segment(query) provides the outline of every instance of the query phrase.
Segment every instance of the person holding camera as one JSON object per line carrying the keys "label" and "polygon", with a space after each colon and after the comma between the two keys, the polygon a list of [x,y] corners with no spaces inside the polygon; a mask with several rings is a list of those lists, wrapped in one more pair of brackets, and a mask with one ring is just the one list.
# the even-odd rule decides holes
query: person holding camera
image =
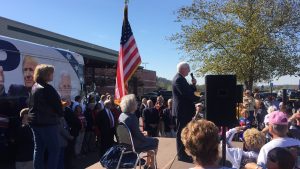
{"label": "person holding camera", "polygon": [[[260,148],[265,144],[265,135],[261,132],[254,128],[248,128],[247,130],[247,126],[239,126],[234,128],[233,128],[226,132],[226,140],[227,144],[226,153],[226,160],[230,161],[232,163],[232,167],[235,168],[243,168],[247,163],[252,162],[256,162]],[[231,143],[234,136],[234,135],[238,133],[242,133],[243,137],[243,149],[238,147],[234,147]]]}
{"label": "person holding camera", "polygon": [[249,90],[247,90],[246,89],[245,94],[243,98],[243,104],[244,104],[246,109],[248,110],[249,114],[249,118],[248,118],[251,123],[252,124],[255,119],[254,117],[255,105],[255,101],[251,94],[251,91]]}
{"label": "person holding camera", "polygon": [[272,136],[272,140],[263,146],[260,151],[257,159],[257,163],[249,163],[244,167],[247,169],[261,169],[266,168],[267,162],[268,152],[274,148],[279,147],[291,149],[296,149],[300,146],[300,142],[298,139],[290,138],[287,136],[289,127],[288,124],[288,118],[286,114],[282,112],[278,111],[275,111],[270,114],[269,119],[269,124],[268,128],[269,132]]}

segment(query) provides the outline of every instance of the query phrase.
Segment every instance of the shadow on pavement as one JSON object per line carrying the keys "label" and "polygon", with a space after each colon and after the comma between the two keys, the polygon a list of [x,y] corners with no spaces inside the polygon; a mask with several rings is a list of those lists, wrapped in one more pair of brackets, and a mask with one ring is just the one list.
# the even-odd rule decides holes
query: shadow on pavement
{"label": "shadow on pavement", "polygon": [[91,152],[82,157],[78,159],[75,159],[73,163],[73,165],[74,168],[71,169],[84,169],[89,167],[90,166],[94,165],[95,163],[99,163],[99,159],[98,154],[97,152]]}

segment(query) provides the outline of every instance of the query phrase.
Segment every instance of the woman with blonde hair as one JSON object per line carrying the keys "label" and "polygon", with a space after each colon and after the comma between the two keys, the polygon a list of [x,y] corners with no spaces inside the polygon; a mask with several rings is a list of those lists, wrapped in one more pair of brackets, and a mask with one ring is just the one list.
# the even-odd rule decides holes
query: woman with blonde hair
{"label": "woman with blonde hair", "polygon": [[[33,161],[35,169],[42,169],[46,168],[51,169],[56,169],[58,165],[60,149],[59,140],[59,120],[63,113],[61,101],[60,97],[55,89],[48,83],[53,81],[54,67],[51,65],[41,64],[36,67],[34,74],[34,79],[35,83],[32,87],[29,104],[30,112],[29,110],[30,125],[32,129],[34,137],[34,152]],[[47,149],[48,156],[47,167],[45,165],[45,160],[44,156]]]}
{"label": "woman with blonde hair", "polygon": [[185,147],[185,151],[190,155],[192,156],[194,161],[196,165],[193,169],[215,168],[216,169],[231,169],[227,167],[221,167],[218,165],[219,161],[219,138],[218,131],[219,131],[216,125],[212,122],[205,120],[200,119],[202,120],[193,120],[187,124],[187,126],[182,130],[181,135],[181,139]]}
{"label": "woman with blonde hair", "polygon": [[265,135],[261,132],[254,128],[249,129],[245,130],[243,134],[243,138],[244,150],[238,147],[233,147],[231,143],[233,138],[236,133],[242,132],[246,128],[244,127],[239,127],[241,126],[233,128],[226,132],[226,141],[228,145],[227,144],[226,153],[226,159],[232,163],[232,167],[235,168],[242,168],[247,164],[245,163],[253,162],[257,163],[256,162],[258,155],[259,152],[261,148],[265,143]]}

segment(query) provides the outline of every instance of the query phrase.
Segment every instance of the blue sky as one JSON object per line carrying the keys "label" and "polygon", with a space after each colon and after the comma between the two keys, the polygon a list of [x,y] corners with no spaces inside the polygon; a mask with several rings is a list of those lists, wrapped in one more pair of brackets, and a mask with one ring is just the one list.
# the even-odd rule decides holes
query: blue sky
{"label": "blue sky", "polygon": [[[1,4],[0,11],[0,16],[4,17],[57,33],[88,42],[115,50],[119,50],[124,4],[124,0],[31,0],[21,1],[23,0],[0,0]],[[173,21],[176,19],[175,10],[182,6],[191,4],[192,0],[153,0],[149,1],[143,0],[129,0],[129,19],[139,50],[143,63],[147,63],[145,68],[157,71],[157,76],[172,79],[176,72],[176,65],[181,59],[184,54],[180,51],[176,50],[177,45],[165,39],[175,33],[180,31],[180,25]],[[272,83],[276,84],[298,84],[300,78],[292,77],[284,77]],[[197,78],[199,85],[204,83],[203,78]]]}

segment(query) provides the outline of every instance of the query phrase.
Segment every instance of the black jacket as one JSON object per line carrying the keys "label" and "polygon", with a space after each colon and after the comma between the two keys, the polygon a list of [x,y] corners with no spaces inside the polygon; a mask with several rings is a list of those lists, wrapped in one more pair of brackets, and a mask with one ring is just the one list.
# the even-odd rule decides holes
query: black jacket
{"label": "black jacket", "polygon": [[55,125],[59,123],[59,117],[63,115],[62,105],[61,102],[60,97],[55,89],[50,85],[46,83],[35,83],[32,88],[30,96],[29,109],[30,125],[37,126],[42,126]]}
{"label": "black jacket", "polygon": [[[110,118],[108,117],[106,109],[105,108],[99,112],[96,117],[96,125],[99,127],[101,134],[106,135],[105,133],[110,133],[114,134],[115,132],[115,127],[111,128],[110,125]],[[116,126],[117,122],[115,120],[114,122],[114,126]],[[113,112],[112,115],[114,116]]]}
{"label": "black jacket", "polygon": [[66,121],[69,128],[70,134],[75,137],[77,137],[79,134],[79,130],[80,132],[82,125],[81,127],[81,123],[77,116],[75,114],[70,107],[66,107],[64,111],[64,116]]}
{"label": "black jacket", "polygon": [[172,110],[177,116],[178,121],[181,123],[186,124],[190,121],[191,121],[195,113],[195,107],[194,102],[197,99],[193,92],[197,90],[196,89],[194,85],[189,85],[185,78],[180,74],[178,72],[173,79],[172,84],[173,103]]}
{"label": "black jacket", "polygon": [[28,97],[30,92],[30,89],[27,88],[23,85],[13,84],[11,85],[10,86],[8,91],[8,95],[11,96],[23,96]]}
{"label": "black jacket", "polygon": [[171,130],[171,128],[169,127],[173,126],[174,128],[172,129],[176,130],[176,117],[174,116],[172,116],[171,111],[169,108],[165,108],[163,111],[163,117],[164,125],[165,129],[164,127],[165,132],[170,132]]}
{"label": "black jacket", "polygon": [[150,125],[151,124],[155,124],[157,125],[156,129],[158,126],[158,124],[160,119],[158,110],[155,108],[145,108],[143,111],[143,116],[145,128],[146,131],[149,131],[153,129]]}

